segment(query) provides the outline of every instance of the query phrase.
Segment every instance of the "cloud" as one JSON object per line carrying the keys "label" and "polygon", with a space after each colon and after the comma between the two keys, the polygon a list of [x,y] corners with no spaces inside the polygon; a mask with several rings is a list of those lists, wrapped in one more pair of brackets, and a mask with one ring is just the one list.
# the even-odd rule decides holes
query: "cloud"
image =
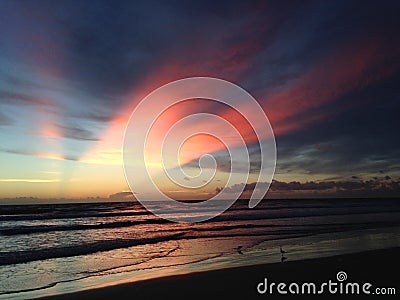
{"label": "cloud", "polygon": [[56,179],[28,179],[10,178],[0,178],[0,182],[15,183],[51,183],[60,182],[60,180]]}
{"label": "cloud", "polygon": [[[224,191],[228,193],[237,193],[241,191],[246,192],[253,191],[255,187],[256,183],[255,182],[253,183],[246,183],[235,184],[229,187],[224,188]],[[267,187],[269,184],[266,182],[260,182],[260,187],[263,188]],[[221,189],[221,188],[217,188],[219,192]]]}
{"label": "cloud", "polygon": [[125,200],[129,199],[133,200],[136,199],[133,193],[131,192],[119,192],[117,193],[116,193],[109,195],[109,199],[114,200]]}
{"label": "cloud", "polygon": [[[305,175],[327,173],[351,173],[353,167],[358,171],[372,172],[381,166],[392,167],[399,165],[399,142],[392,128],[400,127],[395,111],[399,78],[399,43],[396,17],[389,5],[377,8],[380,13],[371,19],[371,3],[361,8],[356,25],[347,5],[337,3],[316,5],[307,4],[304,9],[285,10],[285,15],[292,18],[269,18],[261,29],[253,29],[258,20],[249,21],[245,18],[240,20],[249,28],[246,34],[239,30],[232,39],[220,32],[228,40],[220,39],[221,44],[216,44],[215,49],[237,50],[238,55],[234,61],[234,71],[226,75],[222,67],[216,70],[184,55],[171,57],[170,64],[157,69],[166,72],[165,78],[190,74],[191,70],[200,70],[205,73],[221,74],[228,79],[233,79],[246,87],[250,86],[269,117],[277,137],[278,153],[278,171],[284,173],[289,170],[301,172]],[[215,53],[199,42],[196,49],[187,52],[213,63]],[[228,157],[223,156],[216,159],[221,171],[229,171]],[[251,170],[257,172],[260,159],[253,155],[251,159]],[[266,37],[265,43],[253,43],[254,32]],[[265,16],[269,13],[260,9],[260,15],[250,12],[256,17]],[[387,17],[391,25],[387,31],[383,15]],[[195,167],[197,161],[188,164]],[[244,132],[246,139],[251,134]],[[350,7],[356,6],[351,2]]]}
{"label": "cloud", "polygon": [[[400,193],[400,180],[390,180],[385,177],[370,180],[332,181],[323,181],[317,182],[311,181],[302,183],[297,181],[287,182],[273,180],[270,186],[269,194],[277,195],[281,194],[287,196],[289,192],[293,196],[300,196],[305,194],[304,192],[309,195],[342,196],[363,196],[368,195],[372,197],[375,196],[398,196]],[[246,183],[237,184],[225,188],[224,191],[228,193],[234,193],[243,190],[243,195],[250,193],[254,190],[256,183]],[[217,188],[216,193],[220,192],[222,188]],[[267,181],[260,184],[268,185]]]}
{"label": "cloud", "polygon": [[31,156],[35,156],[37,157],[50,159],[61,160],[78,161],[78,158],[73,156],[66,155],[62,155],[58,153],[44,152],[37,152],[24,150],[12,149],[8,149],[0,148],[0,152],[12,154],[24,155]]}
{"label": "cloud", "polygon": [[92,112],[88,112],[90,113],[81,113],[77,115],[73,115],[73,117],[78,118],[84,120],[93,121],[95,122],[106,123],[110,121],[112,121],[112,119],[116,117],[115,114],[115,112],[109,112],[108,114],[104,113]]}
{"label": "cloud", "polygon": [[365,180],[343,181],[329,181],[313,182],[313,181],[302,183],[296,181],[285,183],[287,182],[276,181],[274,180],[271,185],[271,190],[276,191],[326,191],[330,190],[333,194],[337,193],[344,194],[347,192],[356,192],[371,193],[371,195],[375,195],[381,193],[385,195],[389,194],[396,195],[400,192],[400,181],[396,181],[384,182],[379,179],[375,179],[371,180]]}
{"label": "cloud", "polygon": [[9,116],[4,114],[1,112],[0,113],[0,126],[5,126],[12,125],[14,122]]}
{"label": "cloud", "polygon": [[[303,180],[311,180],[309,176],[328,178],[348,178],[357,174],[357,180],[383,169],[393,179],[393,174],[400,171],[400,143],[396,129],[400,127],[398,115],[398,99],[400,52],[398,5],[395,1],[377,5],[374,1],[367,1],[360,5],[357,1],[283,2],[260,3],[230,2],[165,3],[154,1],[138,3],[121,2],[117,4],[100,0],[93,3],[67,1],[60,4],[49,1],[0,2],[1,70],[9,79],[1,80],[0,105],[13,105],[12,109],[23,111],[18,106],[40,110],[40,116],[32,115],[32,121],[42,117],[44,111],[56,111],[44,119],[55,126],[59,135],[50,135],[46,142],[63,137],[67,139],[58,142],[64,153],[36,153],[29,148],[39,149],[37,144],[28,146],[26,151],[8,150],[4,152],[58,159],[76,160],[83,157],[82,153],[93,154],[97,149],[86,149],[108,135],[116,139],[121,129],[101,128],[107,124],[124,123],[137,102],[147,93],[165,83],[189,76],[209,76],[227,79],[242,86],[255,96],[265,110],[276,133],[278,152],[277,173],[288,178],[294,173],[305,175]],[[251,154],[251,172],[256,172],[260,165],[260,158],[250,132],[243,122],[237,121],[249,145]],[[209,149],[216,154],[219,171],[230,172],[229,158],[217,149]],[[121,163],[120,155],[108,154],[97,151],[97,155],[87,155],[83,161],[104,161],[103,156],[110,156],[115,163]],[[203,109],[226,116],[224,108],[206,104]],[[19,126],[12,126],[19,140],[30,141]],[[0,125],[17,124],[16,120],[0,114]],[[102,149],[114,148],[114,144],[104,143]],[[315,185],[316,190],[323,190],[324,185]]]}
{"label": "cloud", "polygon": [[2,90],[0,90],[0,104],[7,105],[35,105],[47,107],[51,107],[55,105],[49,101],[45,101],[39,97],[30,96],[16,92],[10,92]]}
{"label": "cloud", "polygon": [[78,140],[89,141],[99,141],[99,138],[95,137],[93,132],[89,131],[89,130],[78,127],[73,127],[56,125],[61,130],[62,134],[62,137],[67,138]]}
{"label": "cloud", "polygon": [[[37,134],[38,136],[50,139],[55,139],[64,138],[76,140],[87,141],[97,141],[99,140],[92,131],[84,128],[78,125],[65,125],[65,126],[54,123],[50,121],[45,121]],[[85,127],[87,128],[89,127],[86,122]]]}
{"label": "cloud", "polygon": [[[229,153],[225,149],[223,150],[211,151],[209,152],[214,158],[216,162],[217,171],[228,173],[232,173],[231,166],[232,162]],[[248,145],[247,144],[248,149],[250,166],[249,167],[249,172],[253,174],[254,173],[259,173],[261,165],[261,155],[260,148],[258,143],[253,143]],[[239,172],[247,172],[248,168],[247,164],[243,161],[235,161],[235,169]],[[182,167],[197,168],[199,167],[199,162],[197,158],[184,163]],[[230,151],[235,151],[235,147],[231,147]],[[267,163],[264,167],[270,167]],[[209,148],[211,149],[211,145]]]}

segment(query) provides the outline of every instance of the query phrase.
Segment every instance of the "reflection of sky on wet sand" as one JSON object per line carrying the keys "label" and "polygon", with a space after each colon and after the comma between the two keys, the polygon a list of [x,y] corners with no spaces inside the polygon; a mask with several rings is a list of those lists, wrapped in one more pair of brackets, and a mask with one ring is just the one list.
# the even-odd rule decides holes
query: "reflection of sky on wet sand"
{"label": "reflection of sky on wet sand", "polygon": [[[274,240],[259,242],[256,237],[245,238],[241,241],[226,238],[171,241],[167,243],[134,247],[95,254],[83,257],[75,257],[35,262],[31,262],[25,277],[27,281],[35,279],[46,282],[56,279],[62,282],[45,290],[29,293],[30,296],[39,295],[49,295],[143,280],[152,278],[231,267],[267,263],[281,262],[280,245],[287,252],[284,256],[291,260],[298,260],[393,247],[400,247],[400,227],[374,229],[337,233],[321,234],[308,237],[291,238],[283,240]],[[80,280],[68,282],[68,277],[78,273],[83,276]],[[93,270],[106,269],[108,265],[113,267],[92,276],[86,270]],[[239,243],[243,246],[243,254],[239,254],[236,250]],[[63,274],[47,272],[49,270],[59,270],[64,269]],[[18,284],[9,279],[9,284],[19,288]],[[2,279],[2,285],[6,284],[7,278]],[[13,299],[11,294],[5,298]],[[143,259],[146,255],[147,259]]]}
{"label": "reflection of sky on wet sand", "polygon": [[280,245],[288,252],[284,255],[288,261],[389,247],[398,245],[400,211],[396,199],[360,200],[355,199],[327,200],[274,200],[263,202],[254,209],[247,208],[248,201],[237,201],[233,207],[218,217],[207,222],[191,224],[169,222],[155,217],[138,204],[134,205],[128,203],[57,206],[42,206],[2,208],[0,228],[0,293],[33,289],[48,288],[25,294],[11,294],[0,296],[0,298],[25,298],[34,295],[52,294],[111,284],[122,281],[134,281],[167,275],[253,264],[280,262]]}

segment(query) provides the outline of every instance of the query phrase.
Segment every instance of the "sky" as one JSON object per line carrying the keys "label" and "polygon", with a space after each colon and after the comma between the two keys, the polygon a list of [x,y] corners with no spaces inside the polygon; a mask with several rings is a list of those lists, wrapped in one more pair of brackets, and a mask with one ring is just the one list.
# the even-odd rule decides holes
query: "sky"
{"label": "sky", "polygon": [[[395,1],[200,1],[193,3],[186,1],[4,1],[0,2],[0,198],[30,197],[64,199],[94,197],[117,199],[129,195],[122,165],[122,143],[125,127],[133,110],[144,97],[158,87],[175,80],[196,76],[207,76],[227,80],[245,89],[257,100],[268,117],[275,135],[277,154],[276,171],[267,197],[375,197],[400,195],[399,125],[400,88],[400,3]],[[198,156],[209,152],[217,157],[218,171],[215,178],[200,191],[183,191],[170,184],[161,183],[164,192],[176,198],[201,198],[216,194],[229,174],[226,150],[223,144],[205,136],[197,136],[184,147],[183,162],[188,169],[196,169]],[[247,123],[228,108],[204,99],[194,99],[165,113],[164,129],[187,114],[198,112],[214,113],[233,122],[243,136],[250,153],[257,153],[258,146]],[[249,180],[226,187],[233,191],[239,188],[251,193],[255,181]],[[259,156],[251,154],[251,168],[257,171]],[[197,120],[190,128],[207,128],[208,122]]]}

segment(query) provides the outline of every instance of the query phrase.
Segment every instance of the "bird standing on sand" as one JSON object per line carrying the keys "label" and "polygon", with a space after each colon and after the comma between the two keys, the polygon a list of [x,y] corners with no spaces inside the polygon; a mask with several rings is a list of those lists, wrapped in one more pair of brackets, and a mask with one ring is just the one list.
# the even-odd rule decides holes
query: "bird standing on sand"
{"label": "bird standing on sand", "polygon": [[239,254],[243,255],[243,254],[242,250],[241,252],[242,246],[238,246],[236,249]]}
{"label": "bird standing on sand", "polygon": [[287,259],[284,255],[286,252],[287,254],[287,252],[283,250],[281,246],[280,245],[281,260],[281,262],[283,262]]}

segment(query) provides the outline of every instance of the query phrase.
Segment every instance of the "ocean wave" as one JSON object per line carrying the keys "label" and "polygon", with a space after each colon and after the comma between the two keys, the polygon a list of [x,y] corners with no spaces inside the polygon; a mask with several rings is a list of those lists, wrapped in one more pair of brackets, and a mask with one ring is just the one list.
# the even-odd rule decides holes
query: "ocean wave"
{"label": "ocean wave", "polygon": [[155,225],[160,224],[164,224],[170,222],[163,219],[146,219],[148,220],[128,221],[114,222],[95,224],[83,224],[61,225],[48,225],[28,226],[24,226],[8,228],[4,228],[0,229],[0,235],[10,236],[15,235],[28,234],[49,232],[56,231],[70,231],[81,230],[98,229],[117,228],[128,227],[143,224],[153,224]]}
{"label": "ocean wave", "polygon": [[[213,231],[233,229],[232,225],[227,226],[218,226],[218,224],[226,222],[249,221],[254,221],[280,219],[291,219],[313,217],[338,216],[355,215],[360,215],[374,213],[388,213],[392,214],[400,211],[391,209],[381,209],[372,211],[368,209],[360,209],[357,211],[347,211],[343,209],[332,209],[328,210],[297,211],[287,210],[279,212],[273,211],[266,211],[262,213],[249,211],[249,210],[238,213],[230,213],[221,215],[208,222],[208,230]],[[121,221],[87,224],[72,224],[50,225],[20,225],[16,224],[9,226],[0,227],[0,235],[9,236],[51,232],[60,231],[76,231],[85,230],[108,229],[130,227],[138,225],[155,225],[172,224],[170,221],[152,216],[144,220]],[[250,228],[258,226],[250,223],[245,225],[239,224],[236,228]],[[393,223],[391,220],[381,221],[388,226]],[[274,226],[273,223],[267,226]],[[294,226],[292,223],[287,226]],[[319,226],[324,224],[315,224]],[[341,224],[342,227],[347,224]]]}
{"label": "ocean wave", "polygon": [[30,262],[33,261],[55,258],[76,256],[81,255],[85,255],[98,252],[130,247],[135,246],[149,244],[154,244],[165,241],[180,239],[185,233],[178,233],[176,234],[168,235],[148,238],[134,239],[112,240],[100,241],[79,245],[49,248],[37,250],[32,250],[9,252],[0,252],[0,265],[6,265]]}
{"label": "ocean wave", "polygon": [[6,214],[0,215],[0,221],[11,221],[34,220],[43,220],[64,219],[75,219],[84,218],[99,217],[97,218],[106,217],[133,216],[137,216],[150,215],[150,213],[146,211],[122,212],[91,212],[57,213],[32,214]]}

